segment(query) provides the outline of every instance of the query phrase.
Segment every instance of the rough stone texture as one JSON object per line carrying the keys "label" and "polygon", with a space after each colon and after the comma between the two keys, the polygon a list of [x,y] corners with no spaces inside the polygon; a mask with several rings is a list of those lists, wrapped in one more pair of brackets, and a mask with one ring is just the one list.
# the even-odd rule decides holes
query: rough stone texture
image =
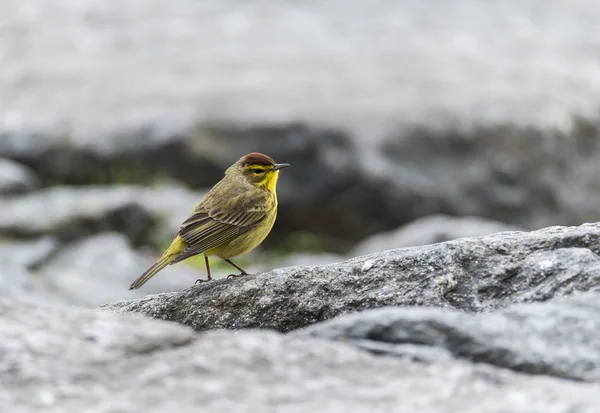
{"label": "rough stone texture", "polygon": [[569,379],[600,382],[600,338],[597,333],[600,329],[600,293],[586,293],[578,296],[552,300],[543,303],[523,304],[513,306],[495,313],[473,314],[430,308],[404,308],[392,307],[365,311],[361,313],[344,316],[306,328],[295,334],[346,341],[379,354],[390,354],[412,358],[416,356],[415,347],[424,350],[426,355],[438,349],[454,357],[480,363],[485,363],[530,374],[550,375]]}
{"label": "rough stone texture", "polygon": [[189,191],[177,186],[170,188],[148,188],[136,186],[121,185],[107,186],[99,185],[84,188],[68,187],[54,187],[19,196],[0,199],[0,234],[7,236],[32,237],[51,235],[66,241],[105,231],[117,231],[123,233],[135,244],[151,244],[151,234],[153,229],[162,223],[164,232],[170,238],[175,234],[181,223],[190,213],[203,194]]}
{"label": "rough stone texture", "polygon": [[540,0],[482,2],[477,0],[460,0],[445,4],[428,0],[408,5],[382,0],[365,4],[343,0],[245,4],[233,1],[164,1],[108,0],[100,3],[56,0],[51,5],[34,0],[4,0],[0,54],[3,64],[0,76],[0,154],[26,162],[45,182],[76,183],[125,178],[135,181],[166,173],[197,187],[211,186],[230,163],[249,150],[260,150],[294,165],[282,179],[280,220],[273,242],[283,233],[298,230],[313,231],[333,239],[342,252],[366,235],[395,228],[425,214],[477,215],[530,228],[600,220],[599,159],[597,120],[600,97],[600,64],[594,52],[600,45],[600,13],[593,0],[547,2]]}
{"label": "rough stone texture", "polygon": [[342,263],[318,267],[294,267],[231,280],[221,280],[203,285],[196,285],[181,292],[153,295],[137,300],[108,304],[102,308],[120,312],[135,312],[188,325],[195,329],[262,327],[287,331],[332,318],[341,313],[393,305],[428,306],[459,309],[470,312],[487,311],[505,307],[512,303],[541,301],[579,291],[600,290],[600,224],[588,224],[578,227],[555,227],[533,232],[510,232],[482,237],[457,240],[433,245],[388,251],[356,258]]}
{"label": "rough stone texture", "polygon": [[12,301],[0,300],[0,405],[0,410],[20,413],[63,412],[104,412],[143,413],[197,410],[200,405],[205,412],[259,412],[297,413],[310,411],[343,412],[374,412],[475,413],[596,413],[599,384],[576,382],[547,377],[534,377],[456,360],[427,364],[383,356],[375,356],[342,343],[304,337],[289,337],[268,331],[218,331],[197,335],[184,327],[138,317],[28,305]]}
{"label": "rough stone texture", "polygon": [[375,235],[366,239],[360,243],[352,250],[351,255],[356,256],[369,254],[395,248],[400,248],[432,244],[462,238],[488,235],[505,231],[517,231],[521,228],[477,217],[454,217],[442,215],[433,215],[418,219],[393,231]]}
{"label": "rough stone texture", "polygon": [[40,184],[39,180],[31,170],[23,165],[6,158],[0,158],[0,195],[7,195],[26,192],[30,191],[38,187]]}

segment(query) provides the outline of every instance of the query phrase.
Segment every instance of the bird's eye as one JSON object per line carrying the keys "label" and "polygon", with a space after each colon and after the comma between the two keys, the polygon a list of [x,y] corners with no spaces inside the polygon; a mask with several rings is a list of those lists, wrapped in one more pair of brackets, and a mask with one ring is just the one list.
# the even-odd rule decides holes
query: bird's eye
{"label": "bird's eye", "polygon": [[252,172],[255,174],[260,174],[264,171],[263,170],[258,168],[254,168],[253,170],[252,168]]}

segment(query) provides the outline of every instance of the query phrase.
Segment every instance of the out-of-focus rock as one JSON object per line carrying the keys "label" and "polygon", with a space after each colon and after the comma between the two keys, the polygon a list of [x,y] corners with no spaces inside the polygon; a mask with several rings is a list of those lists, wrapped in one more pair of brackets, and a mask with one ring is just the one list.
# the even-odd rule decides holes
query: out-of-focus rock
{"label": "out-of-focus rock", "polygon": [[156,187],[138,189],[136,199],[156,217],[159,219],[163,227],[161,229],[164,234],[170,238],[174,237],[178,231],[182,222],[187,218],[206,193],[205,191],[194,191],[186,188],[180,184],[174,183]]}
{"label": "out-of-focus rock", "polygon": [[371,411],[441,413],[504,413],[593,413],[597,411],[598,384],[519,374],[487,365],[451,360],[428,364],[384,356],[375,356],[342,343],[307,337],[291,337],[267,331],[218,331],[197,335],[184,327],[139,317],[29,305],[0,299],[0,354],[0,410],[10,412],[120,411],[130,413],[149,413],[171,411],[193,411],[202,406],[202,412],[264,412],[295,413],[313,411],[332,413]]}
{"label": "out-of-focus rock", "polygon": [[40,279],[34,276],[33,269],[44,262],[57,251],[58,243],[55,239],[48,237],[30,241],[4,240],[0,243],[0,297],[17,299],[23,301],[47,304],[49,303],[58,304],[65,303],[62,299],[49,291],[40,283]]}
{"label": "out-of-focus rock", "polygon": [[[30,241],[12,241],[0,243],[0,297],[8,297],[43,303],[55,303],[91,308],[109,302],[142,297],[147,294],[179,291],[194,284],[196,280],[207,278],[203,260],[197,260],[198,266],[190,265],[189,261],[165,268],[141,290],[128,291],[130,284],[145,271],[159,257],[134,250],[124,235],[117,233],[101,233],[89,237],[62,244],[51,238],[46,238]],[[212,261],[212,276],[216,279],[224,278],[233,271],[226,264],[216,265],[218,258]],[[254,273],[256,265],[249,265],[248,270]]]}
{"label": "out-of-focus rock", "polygon": [[63,240],[70,240],[105,231],[118,231],[125,234],[136,243],[142,243],[150,238],[150,231],[156,223],[155,219],[147,208],[139,201],[136,188],[121,187],[111,188],[98,187],[81,189],[65,187],[55,187],[8,199],[0,199],[0,234],[19,237],[33,237],[51,235]]}
{"label": "out-of-focus rock", "polygon": [[477,238],[468,238],[425,246],[385,251],[326,266],[294,267],[274,270],[266,273],[196,285],[180,292],[148,296],[142,299],[107,304],[103,308],[114,311],[139,313],[188,325],[197,330],[220,328],[268,328],[287,331],[332,318],[342,313],[387,306],[430,306],[458,309],[469,312],[491,311],[515,303],[540,301],[587,290],[600,291],[600,224],[589,224],[578,227],[555,227],[533,232],[508,232]]}
{"label": "out-of-focus rock", "polygon": [[[63,246],[59,252],[36,271],[35,276],[45,286],[49,294],[57,296],[66,303],[86,307],[96,307],[107,302],[142,297],[149,292],[156,293],[178,291],[193,284],[197,279],[206,277],[204,268],[193,268],[184,264],[167,267],[141,290],[128,291],[130,284],[149,267],[157,257],[144,256],[132,250],[124,236],[116,233],[104,233]],[[224,276],[216,270],[216,278]]]}
{"label": "out-of-focus rock", "polygon": [[505,231],[517,231],[521,228],[478,217],[454,217],[442,215],[433,215],[418,219],[396,230],[375,235],[366,239],[354,248],[351,255],[358,256],[391,249],[432,244],[461,238],[483,236]]}
{"label": "out-of-focus rock", "polygon": [[50,12],[44,2],[10,0],[3,3],[7,18],[0,41],[3,69],[0,75],[0,155],[19,160],[32,168],[47,183],[138,182],[167,174],[196,187],[209,187],[221,177],[224,169],[246,152],[260,150],[294,166],[281,175],[281,216],[268,242],[275,243],[292,230],[312,231],[330,239],[330,245],[344,252],[360,239],[430,214],[475,215],[530,228],[559,224],[573,225],[600,219],[598,105],[600,98],[600,65],[593,51],[600,47],[600,12],[593,2],[496,1],[491,4],[468,0],[443,4],[430,0],[407,6],[384,0],[371,2],[368,8],[347,1],[266,3],[253,6],[251,13],[216,0],[166,2],[129,0],[79,4],[69,0],[56,0]]}
{"label": "out-of-focus rock", "polygon": [[15,265],[27,268],[32,268],[42,263],[57,251],[59,245],[56,239],[48,237],[38,239],[25,241],[6,239],[0,241],[0,261],[1,265]]}
{"label": "out-of-focus rock", "polygon": [[0,199],[0,233],[6,236],[31,237],[50,235],[66,241],[105,231],[116,231],[124,234],[135,244],[151,244],[151,232],[160,224],[164,224],[163,232],[170,237],[175,235],[181,223],[189,214],[200,199],[203,193],[188,191],[178,186],[162,188],[151,188],[123,185],[104,186],[99,185],[84,188],[74,187],[54,187],[7,199]]}
{"label": "out-of-focus rock", "polygon": [[497,312],[472,315],[461,312],[432,308],[410,308],[390,307],[339,317],[327,322],[317,324],[294,334],[346,341],[379,354],[391,354],[396,356],[413,358],[419,355],[415,347],[427,355],[438,349],[457,358],[496,366],[530,374],[555,376],[569,379],[600,382],[600,338],[597,333],[600,329],[600,293],[587,293],[578,296],[551,300],[547,302],[515,305]]}
{"label": "out-of-focus rock", "polygon": [[11,160],[4,158],[0,158],[0,195],[4,195],[22,193],[30,191],[38,187],[40,184],[39,180],[35,174],[27,167]]}

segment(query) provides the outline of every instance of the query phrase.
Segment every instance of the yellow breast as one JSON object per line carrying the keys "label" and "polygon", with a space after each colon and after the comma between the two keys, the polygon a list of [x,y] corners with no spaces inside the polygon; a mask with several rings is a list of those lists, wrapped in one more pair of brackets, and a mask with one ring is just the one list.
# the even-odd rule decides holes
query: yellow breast
{"label": "yellow breast", "polygon": [[275,195],[271,193],[267,201],[270,207],[266,218],[258,224],[229,242],[206,252],[205,255],[214,255],[222,258],[227,259],[246,254],[261,244],[271,231],[277,216],[277,199]]}

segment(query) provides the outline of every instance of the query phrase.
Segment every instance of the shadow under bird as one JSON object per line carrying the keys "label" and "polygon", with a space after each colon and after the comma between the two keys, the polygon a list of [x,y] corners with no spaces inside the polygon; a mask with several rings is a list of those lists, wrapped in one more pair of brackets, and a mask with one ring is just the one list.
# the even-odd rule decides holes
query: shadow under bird
{"label": "shadow under bird", "polygon": [[228,277],[246,275],[246,271],[234,263],[231,258],[245,254],[257,247],[269,234],[276,219],[278,202],[276,192],[279,170],[291,166],[287,164],[276,164],[271,157],[255,152],[244,156],[226,170],[225,175],[204,197],[196,206],[191,214],[182,224],[171,244],[158,261],[130,285],[130,290],[139,288],[166,266],[199,254],[204,254],[208,278],[197,282],[212,281],[208,256],[218,256],[240,271],[240,274],[232,274]]}

